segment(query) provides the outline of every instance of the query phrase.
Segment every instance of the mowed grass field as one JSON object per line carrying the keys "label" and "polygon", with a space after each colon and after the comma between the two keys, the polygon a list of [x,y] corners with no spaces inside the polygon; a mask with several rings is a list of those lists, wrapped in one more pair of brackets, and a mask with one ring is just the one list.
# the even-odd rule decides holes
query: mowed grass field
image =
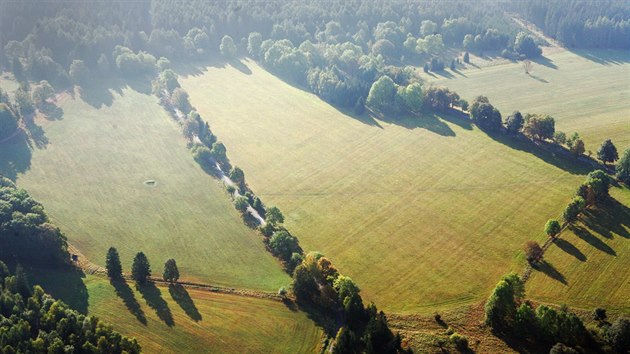
{"label": "mowed grass field", "polygon": [[[154,275],[161,276],[164,262],[171,257],[176,259],[183,279],[227,286],[274,291],[290,281],[276,260],[266,251],[260,236],[245,226],[219,181],[205,174],[193,159],[177,125],[157,103],[157,98],[125,86],[65,97],[58,103],[63,111],[62,119],[51,121],[40,119],[36,122],[42,126],[48,142],[44,148],[33,148],[29,169],[17,176],[17,183],[44,205],[53,222],[60,227],[74,245],[94,263],[104,265],[106,252],[110,246],[118,247],[125,271],[130,271],[133,256],[141,250],[149,257]],[[152,179],[157,183],[151,187],[144,183]],[[13,144],[1,147],[11,149]],[[87,103],[80,96],[86,97]]]}
{"label": "mowed grass field", "polygon": [[504,62],[500,65],[475,67],[476,57],[471,58],[472,65],[458,72],[446,71],[447,77],[438,74],[431,77],[423,73],[423,79],[454,90],[470,102],[478,95],[486,95],[505,117],[515,110],[523,112],[550,114],[556,119],[556,129],[565,132],[569,135],[576,131],[583,137],[587,149],[595,154],[604,140],[610,137],[620,150],[630,147],[630,52],[610,51],[573,52],[561,49],[556,49],[548,53],[543,59],[532,62],[531,76],[524,73],[522,62],[508,63]]}
{"label": "mowed grass field", "polygon": [[630,189],[626,188],[612,188],[611,193],[615,202],[588,212],[575,227],[562,233],[559,240],[545,253],[545,259],[549,265],[534,273],[527,284],[527,292],[529,296],[538,300],[553,303],[567,303],[588,310],[601,307],[630,314],[630,275],[628,271],[630,264],[630,205]]}
{"label": "mowed grass field", "polygon": [[[138,291],[133,283],[115,287],[105,278],[89,275],[81,279],[62,271],[46,270],[34,270],[33,280],[43,276],[43,288],[52,294],[90,315],[96,316],[124,335],[136,337],[145,353],[316,353],[321,344],[322,332],[304,312],[292,310],[279,301],[200,291],[192,289],[178,290],[164,286],[152,287],[150,291]],[[64,282],[77,285],[72,291],[63,290]]]}
{"label": "mowed grass field", "polygon": [[524,241],[543,238],[542,230],[547,219],[559,216],[576,188],[584,180],[583,169],[549,155],[536,153],[523,144],[493,139],[458,117],[398,117],[396,122],[345,115],[313,95],[285,83],[250,61],[246,61],[249,71],[239,67],[211,67],[179,79],[193,103],[226,146],[232,163],[244,169],[248,183],[267,205],[278,205],[285,215],[287,228],[298,237],[304,250],[318,250],[329,256],[340,270],[358,282],[366,299],[390,311],[405,313],[430,311],[475,302],[487,296],[501,275],[511,270],[521,271],[524,265],[521,249]]}

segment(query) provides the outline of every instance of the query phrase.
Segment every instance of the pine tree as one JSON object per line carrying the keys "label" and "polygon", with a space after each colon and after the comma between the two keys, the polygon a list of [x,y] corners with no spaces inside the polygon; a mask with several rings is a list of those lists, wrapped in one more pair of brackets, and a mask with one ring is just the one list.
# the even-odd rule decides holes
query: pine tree
{"label": "pine tree", "polygon": [[132,268],[132,277],[137,283],[143,284],[147,282],[147,278],[151,276],[150,264],[147,258],[143,252],[138,252],[134,258]]}
{"label": "pine tree", "polygon": [[28,280],[25,272],[20,263],[16,267],[15,273],[16,289],[18,293],[22,295],[22,297],[26,299],[32,295],[32,287],[28,284]]}
{"label": "pine tree", "polygon": [[122,268],[120,260],[119,255],[116,248],[110,247],[107,253],[106,260],[106,267],[108,275],[111,279],[122,279]]}
{"label": "pine tree", "polygon": [[176,262],[174,259],[168,259],[165,263],[164,267],[163,278],[166,281],[172,282],[176,282],[179,278],[180,275],[177,267]]}
{"label": "pine tree", "polygon": [[465,52],[463,59],[464,62],[466,63],[470,63],[469,53],[467,52]]}

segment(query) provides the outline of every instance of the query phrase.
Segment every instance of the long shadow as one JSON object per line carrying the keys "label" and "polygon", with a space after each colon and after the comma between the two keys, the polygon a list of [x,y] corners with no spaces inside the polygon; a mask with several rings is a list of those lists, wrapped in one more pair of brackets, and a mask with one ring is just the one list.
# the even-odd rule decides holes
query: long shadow
{"label": "long shadow", "polygon": [[23,173],[30,169],[32,154],[25,132],[20,132],[18,135],[0,144],[0,174],[16,182],[16,180],[19,173]]}
{"label": "long shadow", "polygon": [[571,49],[571,52],[579,56],[587,59],[599,64],[604,65],[619,65],[624,64],[630,62],[630,56],[627,51],[621,50],[598,50],[576,49]]}
{"label": "long shadow", "polygon": [[247,75],[251,75],[252,73],[251,69],[245,64],[241,61],[237,59],[229,60],[228,64],[236,69],[242,73]]}
{"label": "long shadow", "polygon": [[532,78],[542,83],[548,83],[550,82],[538,76],[534,75],[533,75],[530,73],[527,74],[527,75]]}
{"label": "long shadow", "polygon": [[627,228],[630,228],[630,208],[613,198],[610,198],[597,208],[585,211],[582,221],[588,228],[598,233],[604,237],[611,239],[615,234],[627,239],[630,238],[630,233]]}
{"label": "long shadow", "polygon": [[436,74],[444,78],[451,79],[456,78],[456,76],[455,76],[448,71],[446,70],[441,70],[439,71],[435,71]]}
{"label": "long shadow", "polygon": [[39,149],[44,149],[48,146],[49,141],[42,127],[36,124],[34,120],[34,116],[32,115],[23,119],[25,123],[25,127],[30,137],[28,143],[31,148],[34,146]]}
{"label": "long shadow", "polygon": [[105,106],[110,107],[113,103],[113,94],[107,86],[103,85],[97,83],[97,84],[90,85],[79,89],[79,95],[82,100],[95,108],[99,109]]}
{"label": "long shadow", "polygon": [[455,73],[463,77],[467,78],[468,76],[466,75],[458,69],[456,67],[455,69],[451,70]]}
{"label": "long shadow", "polygon": [[567,285],[567,283],[566,279],[563,274],[558,271],[553,265],[545,260],[539,264],[534,266],[533,268],[541,272],[542,272],[551,278],[560,282],[563,284]]}
{"label": "long shadow", "polygon": [[572,174],[585,175],[593,169],[591,165],[572,157],[566,152],[557,147],[550,146],[546,143],[536,143],[529,139],[521,135],[508,135],[501,132],[492,132],[486,131],[486,134],[494,140],[507,146],[513,149],[529,153],[548,163]]}
{"label": "long shadow", "polygon": [[589,244],[601,251],[611,255],[616,256],[615,250],[595,236],[586,229],[580,226],[574,225],[570,225],[569,228],[580,238]]}
{"label": "long shadow", "polygon": [[468,115],[460,110],[451,109],[447,112],[436,112],[436,116],[437,115],[443,120],[456,125],[466,130],[472,130],[472,123]]}
{"label": "long shadow", "polygon": [[555,244],[561,249],[567,253],[573,256],[580,261],[583,262],[587,260],[587,257],[580,250],[567,240],[559,238],[555,240]]}
{"label": "long shadow", "polygon": [[86,287],[83,281],[85,275],[80,269],[69,266],[65,266],[54,268],[37,266],[35,267],[26,267],[25,270],[30,283],[34,285],[38,283],[44,290],[55,298],[61,300],[77,311],[83,314],[88,314],[88,301],[89,295]]}
{"label": "long shadow", "polygon": [[155,310],[157,315],[166,325],[170,327],[174,326],[174,320],[171,312],[166,301],[162,298],[160,290],[156,287],[154,283],[150,282],[144,284],[137,284],[137,288],[140,292],[148,305]]}
{"label": "long shadow", "polygon": [[197,321],[201,321],[202,317],[195,305],[192,299],[186,290],[182,285],[178,284],[169,284],[169,292],[171,296],[175,301],[185,312],[192,320]]}
{"label": "long shadow", "polygon": [[406,114],[394,115],[390,114],[386,115],[380,115],[378,117],[381,121],[397,125],[409,129],[415,129],[419,128],[428,130],[432,132],[443,136],[452,137],[456,136],[455,132],[445,123],[439,119],[437,115],[433,113],[426,113],[419,115],[412,115]]}
{"label": "long shadow", "polygon": [[124,280],[111,280],[110,283],[115,289],[117,296],[120,297],[130,313],[134,315],[138,321],[144,325],[147,325],[147,321],[144,312],[135,297],[133,291],[129,286]]}
{"label": "long shadow", "polygon": [[45,102],[39,109],[42,114],[49,120],[61,120],[63,117],[63,111],[60,107],[55,104],[47,102]]}
{"label": "long shadow", "polygon": [[532,59],[532,61],[540,65],[542,65],[548,67],[552,69],[558,69],[558,66],[553,63],[553,60],[543,56],[539,56],[539,57]]}

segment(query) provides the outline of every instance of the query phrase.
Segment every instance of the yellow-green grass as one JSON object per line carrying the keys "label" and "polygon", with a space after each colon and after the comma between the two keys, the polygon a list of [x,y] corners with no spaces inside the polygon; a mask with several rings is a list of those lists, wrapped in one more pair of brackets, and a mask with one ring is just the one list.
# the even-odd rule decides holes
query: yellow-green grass
{"label": "yellow-green grass", "polygon": [[620,150],[630,147],[630,56],[629,52],[609,51],[573,52],[559,49],[549,52],[546,58],[533,63],[533,68],[530,75],[526,75],[521,62],[503,62],[499,65],[475,67],[471,65],[466,69],[459,72],[446,71],[451,78],[438,75],[433,77],[423,74],[423,78],[440,86],[445,86],[458,92],[461,97],[470,100],[479,95],[486,95],[505,117],[515,110],[523,112],[550,114],[556,119],[556,129],[570,134],[576,131],[585,139],[586,149],[595,153],[604,140],[610,137]]}
{"label": "yellow-green grass", "polygon": [[545,259],[550,266],[543,267],[543,271],[535,271],[527,284],[528,296],[537,300],[554,303],[566,303],[584,309],[592,309],[596,307],[604,307],[608,309],[630,314],[630,275],[628,271],[630,264],[630,195],[629,188],[612,188],[611,193],[616,202],[589,212],[575,227],[560,234],[560,240],[545,253]]}
{"label": "yellow-green grass", "polygon": [[[177,290],[162,286],[144,288],[152,291],[138,291],[133,283],[114,286],[106,279],[90,275],[82,279],[65,271],[35,269],[31,278],[36,282],[42,282],[44,289],[85,313],[96,316],[124,335],[135,337],[145,353],[311,353],[316,352],[321,342],[322,331],[304,312],[292,310],[279,301],[208,292],[191,289]],[[64,291],[64,282],[75,285],[71,291]]]}
{"label": "yellow-green grass", "polygon": [[501,276],[511,270],[520,271],[524,265],[521,249],[526,240],[540,237],[547,218],[558,216],[576,188],[584,179],[579,168],[547,154],[536,155],[519,143],[495,140],[457,117],[401,118],[396,124],[364,117],[358,119],[345,115],[308,92],[292,87],[248,61],[249,70],[212,67],[180,79],[193,103],[227,147],[230,161],[244,169],[249,184],[267,205],[277,205],[285,214],[287,228],[298,237],[304,249],[321,251],[361,286],[364,296],[387,310],[399,312],[426,312],[473,302],[485,298]]}
{"label": "yellow-green grass", "polygon": [[[278,263],[265,249],[261,236],[245,226],[219,181],[206,174],[193,159],[177,125],[159,105],[156,97],[125,87],[66,96],[59,104],[64,113],[61,119],[52,121],[38,120],[49,140],[45,148],[33,149],[29,169],[17,177],[18,184],[44,205],[53,222],[67,235],[69,240],[93,262],[104,266],[105,254],[110,246],[118,247],[125,271],[129,271],[135,252],[144,251],[149,258],[155,275],[161,275],[164,262],[171,257],[176,259],[183,279],[228,286],[275,291],[290,281]],[[20,146],[11,144],[1,147],[8,150]],[[145,185],[146,180],[155,180],[156,186]],[[86,97],[92,105],[85,102],[80,96]]]}

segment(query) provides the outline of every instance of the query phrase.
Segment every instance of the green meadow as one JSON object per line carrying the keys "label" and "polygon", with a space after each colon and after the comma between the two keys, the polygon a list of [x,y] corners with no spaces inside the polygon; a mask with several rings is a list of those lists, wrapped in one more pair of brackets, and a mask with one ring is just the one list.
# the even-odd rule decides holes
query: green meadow
{"label": "green meadow", "polygon": [[158,104],[156,97],[149,94],[145,86],[131,82],[131,87],[115,82],[107,82],[110,88],[96,87],[84,92],[63,96],[58,104],[62,112],[57,119],[37,118],[38,132],[30,150],[18,141],[2,146],[0,166],[14,173],[18,184],[44,205],[53,222],[67,235],[69,241],[94,263],[104,265],[106,251],[111,246],[118,247],[125,271],[130,271],[133,256],[139,251],[144,251],[150,260],[154,274],[161,275],[164,262],[169,258],[176,258],[183,279],[227,286],[275,291],[290,281],[277,262],[266,250],[259,235],[244,225],[220,182],[206,174],[193,159],[176,124]]}
{"label": "green meadow", "polygon": [[194,104],[226,147],[231,161],[245,170],[247,182],[266,204],[279,206],[287,218],[286,225],[299,239],[304,249],[321,251],[332,259],[342,272],[356,280],[367,299],[390,311],[406,313],[432,311],[480,301],[487,296],[499,277],[509,271],[521,271],[525,264],[521,248],[526,240],[543,238],[543,226],[548,219],[559,215],[588,170],[572,161],[542,151],[526,143],[487,135],[457,115],[382,118],[366,116],[356,117],[339,111],[312,94],[283,82],[249,60],[243,65],[211,66],[199,71],[180,70],[186,77],[179,79]]}

